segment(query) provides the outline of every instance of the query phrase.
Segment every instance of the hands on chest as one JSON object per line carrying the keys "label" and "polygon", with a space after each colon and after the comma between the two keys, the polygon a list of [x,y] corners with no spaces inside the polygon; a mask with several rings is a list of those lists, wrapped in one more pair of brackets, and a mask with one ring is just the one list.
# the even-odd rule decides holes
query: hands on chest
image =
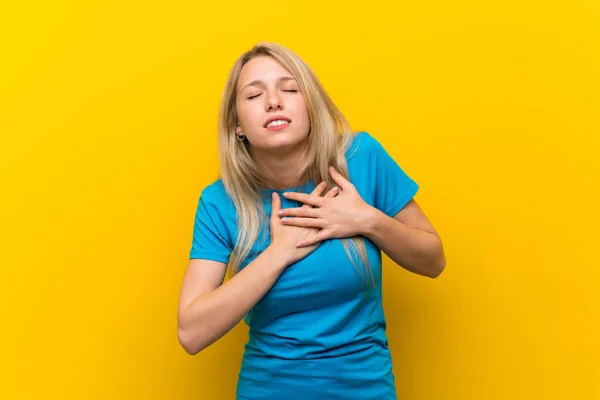
{"label": "hands on chest", "polygon": [[284,248],[299,259],[314,251],[320,242],[327,239],[351,237],[361,234],[369,220],[374,209],[363,200],[353,184],[342,176],[338,171],[332,167],[328,170],[333,180],[338,186],[331,189],[323,197],[321,195],[326,186],[326,182],[322,182],[309,194],[293,192],[287,192],[283,194],[285,198],[303,203],[302,207],[281,209],[281,200],[277,193],[273,193],[271,221],[271,243],[275,246]]}

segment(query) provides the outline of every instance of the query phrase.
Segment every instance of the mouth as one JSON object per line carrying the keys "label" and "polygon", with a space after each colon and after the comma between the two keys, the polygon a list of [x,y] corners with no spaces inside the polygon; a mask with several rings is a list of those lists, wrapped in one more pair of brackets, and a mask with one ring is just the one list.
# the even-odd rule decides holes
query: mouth
{"label": "mouth", "polygon": [[277,130],[282,129],[290,125],[293,122],[287,117],[282,116],[284,115],[275,115],[267,120],[267,121],[263,126],[263,127],[268,129],[269,130]]}
{"label": "mouth", "polygon": [[271,121],[264,126],[268,130],[273,130],[271,131],[284,129],[287,127],[291,124],[291,121],[284,119],[277,119]]}

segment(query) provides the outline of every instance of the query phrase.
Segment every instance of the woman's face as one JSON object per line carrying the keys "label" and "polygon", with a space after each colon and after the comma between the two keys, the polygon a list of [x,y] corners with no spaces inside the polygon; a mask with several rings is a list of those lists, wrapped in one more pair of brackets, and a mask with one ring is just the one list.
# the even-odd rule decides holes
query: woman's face
{"label": "woman's face", "polygon": [[[302,143],[308,136],[310,125],[306,104],[298,84],[289,71],[274,58],[267,56],[261,56],[252,59],[242,67],[237,86],[236,108],[238,117],[238,125],[235,132],[239,135],[242,131],[253,148],[261,150],[290,149]],[[274,125],[268,123],[273,117],[277,118]]]}

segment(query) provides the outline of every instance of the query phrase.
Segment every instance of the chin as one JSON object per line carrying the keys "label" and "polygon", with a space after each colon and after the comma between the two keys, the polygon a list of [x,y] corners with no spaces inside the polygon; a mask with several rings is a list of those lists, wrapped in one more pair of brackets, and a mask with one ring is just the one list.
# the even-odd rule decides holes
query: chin
{"label": "chin", "polygon": [[291,132],[276,132],[269,132],[270,136],[266,138],[265,142],[265,146],[269,148],[286,147],[291,147],[299,145],[303,143],[307,139],[307,135],[302,135],[295,134]]}

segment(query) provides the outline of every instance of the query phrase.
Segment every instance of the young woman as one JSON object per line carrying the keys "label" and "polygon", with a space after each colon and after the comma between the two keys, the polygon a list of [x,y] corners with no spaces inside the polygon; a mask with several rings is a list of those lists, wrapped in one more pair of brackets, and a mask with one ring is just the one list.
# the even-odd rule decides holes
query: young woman
{"label": "young woman", "polygon": [[[225,85],[219,118],[218,137],[221,177],[202,190],[196,213],[189,265],[182,284],[178,313],[178,339],[188,354],[196,354],[226,334],[242,319],[250,326],[237,386],[237,399],[397,399],[381,294],[381,250],[408,271],[435,279],[445,267],[445,258],[440,237],[413,198],[419,187],[387,153],[378,141],[367,132],[354,132],[306,63],[290,50],[276,43],[262,42],[240,56],[233,67]],[[223,284],[228,264],[231,277]]]}

